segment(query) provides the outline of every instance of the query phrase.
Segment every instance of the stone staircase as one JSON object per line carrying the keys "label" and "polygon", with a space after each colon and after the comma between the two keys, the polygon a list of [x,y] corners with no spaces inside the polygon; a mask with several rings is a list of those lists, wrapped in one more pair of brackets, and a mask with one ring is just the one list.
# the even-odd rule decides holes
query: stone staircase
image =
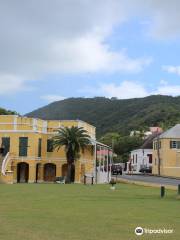
{"label": "stone staircase", "polygon": [[2,165],[4,164],[4,168],[6,169],[7,164],[8,166],[9,157],[9,153],[5,156],[0,155],[0,183],[11,183],[9,184],[13,183],[13,172],[11,171],[7,171],[5,169],[3,173],[2,169]]}

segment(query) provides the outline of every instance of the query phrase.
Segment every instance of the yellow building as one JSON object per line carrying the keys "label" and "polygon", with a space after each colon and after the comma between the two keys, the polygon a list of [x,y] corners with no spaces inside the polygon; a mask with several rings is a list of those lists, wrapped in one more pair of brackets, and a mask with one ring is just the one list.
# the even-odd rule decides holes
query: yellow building
{"label": "yellow building", "polygon": [[174,126],[174,127],[163,133],[156,138],[153,143],[153,166],[152,168],[153,174],[157,174],[157,175],[175,177],[180,177],[180,124],[178,124]]}
{"label": "yellow building", "polygon": [[[62,176],[66,176],[67,168],[67,163],[64,149],[62,148],[58,151],[52,149],[52,138],[60,127],[68,127],[75,126],[82,127],[87,131],[91,138],[92,145],[90,145],[79,155],[82,157],[75,162],[75,182],[82,182],[84,175],[93,175],[96,179],[96,150],[97,146],[96,137],[96,132],[95,127],[85,122],[78,120],[44,120],[13,115],[0,115],[0,144],[2,153],[0,153],[0,182],[10,183],[23,182],[28,182],[30,183],[48,181],[46,182],[54,181],[56,177]],[[108,149],[108,147],[103,145],[103,147]],[[99,142],[98,145],[102,145]]]}

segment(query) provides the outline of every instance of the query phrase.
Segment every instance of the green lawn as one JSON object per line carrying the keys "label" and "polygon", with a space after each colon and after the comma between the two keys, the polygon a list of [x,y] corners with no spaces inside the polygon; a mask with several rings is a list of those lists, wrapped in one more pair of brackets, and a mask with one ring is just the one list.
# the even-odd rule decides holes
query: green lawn
{"label": "green lawn", "polygon": [[[164,199],[160,199],[159,194],[159,189],[126,184],[118,184],[115,191],[110,190],[109,185],[101,185],[87,186],[74,184],[70,185],[50,184],[22,184],[6,185],[0,184],[0,240],[42,240],[113,240],[154,239],[172,239],[176,240],[180,239],[180,200],[177,199],[175,191],[167,191],[167,195]],[[134,235],[134,229],[138,226],[149,228],[173,228],[176,233],[168,235],[163,234],[154,236],[150,235],[138,236]]]}

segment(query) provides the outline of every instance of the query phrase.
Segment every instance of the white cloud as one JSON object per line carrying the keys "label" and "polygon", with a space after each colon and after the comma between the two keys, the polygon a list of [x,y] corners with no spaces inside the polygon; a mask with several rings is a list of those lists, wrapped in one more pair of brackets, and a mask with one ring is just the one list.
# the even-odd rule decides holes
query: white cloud
{"label": "white cloud", "polygon": [[130,81],[124,81],[120,84],[118,85],[112,84],[114,83],[108,84],[104,84],[101,86],[101,90],[105,95],[106,96],[111,98],[112,97],[116,97],[120,99],[124,99],[140,97],[144,97],[148,95],[148,93],[144,87],[141,84]]}
{"label": "white cloud", "polygon": [[0,95],[6,95],[13,94],[15,92],[23,90],[27,90],[27,86],[24,85],[24,82],[22,78],[14,75],[6,74],[0,74]]}
{"label": "white cloud", "polygon": [[139,98],[148,96],[153,95],[164,95],[179,96],[180,94],[180,85],[171,85],[166,81],[164,79],[162,83],[162,79],[156,88],[152,91],[148,90],[144,85],[138,82],[132,81],[123,81],[119,84],[111,83],[98,85],[100,86],[95,88],[89,87],[87,85],[87,87],[80,90],[80,92],[84,92],[88,93],[92,96],[104,96],[109,98],[113,97],[117,97],[118,99],[122,99]]}
{"label": "white cloud", "polygon": [[40,96],[42,97],[40,98],[48,102],[51,102],[63,100],[66,98],[60,95],[49,94],[47,95]]}
{"label": "white cloud", "polygon": [[162,66],[162,70],[163,70],[169,73],[174,73],[178,75],[180,75],[180,66],[166,65],[167,66]]}
{"label": "white cloud", "polygon": [[166,0],[159,0],[155,1],[149,1],[149,5],[151,9],[150,14],[152,21],[150,28],[151,33],[155,38],[164,39],[166,40],[172,38],[179,37],[180,35],[180,17],[179,13],[180,9],[180,1],[178,0],[170,0],[172,1]]}
{"label": "white cloud", "polygon": [[[18,0],[13,2],[5,1],[0,1],[0,51],[1,55],[0,62],[0,75],[4,74],[12,76],[17,79],[21,78],[21,81],[26,81],[43,78],[43,75],[54,73],[72,73],[107,71],[119,71],[138,72],[151,63],[151,58],[131,57],[126,53],[122,51],[112,51],[108,43],[108,38],[116,25],[121,24],[127,20],[132,13],[132,6],[125,1],[113,0],[101,0],[97,1],[87,0],[71,0],[67,2],[67,0],[56,0],[52,1],[48,0],[33,0],[25,2]],[[0,77],[0,84],[4,81]],[[15,88],[14,91],[22,89]]]}
{"label": "white cloud", "polygon": [[168,86],[168,81],[167,81],[163,79],[160,80],[160,85],[166,86],[167,84]]}
{"label": "white cloud", "polygon": [[169,85],[165,86],[159,86],[157,90],[157,91],[154,92],[154,94],[168,95],[175,96],[180,96],[180,85]]}
{"label": "white cloud", "polygon": [[[139,56],[135,57],[129,56],[128,52],[112,50],[108,40],[116,26],[122,24],[132,18],[137,17],[147,23],[147,28],[155,38],[166,39],[166,38],[180,35],[180,0],[159,0],[155,1],[149,0],[130,0],[100,0],[96,1],[88,0],[60,0],[37,0],[25,1],[17,0],[15,1],[0,1],[0,51],[1,55],[0,62],[0,86],[4,90],[0,90],[0,94],[13,90],[14,92],[23,89],[27,81],[43,78],[44,75],[54,73],[70,73],[93,72],[101,71],[112,72],[116,71],[136,73],[141,71],[151,63],[152,58]],[[9,84],[9,89],[2,75],[11,76],[17,84]]]}

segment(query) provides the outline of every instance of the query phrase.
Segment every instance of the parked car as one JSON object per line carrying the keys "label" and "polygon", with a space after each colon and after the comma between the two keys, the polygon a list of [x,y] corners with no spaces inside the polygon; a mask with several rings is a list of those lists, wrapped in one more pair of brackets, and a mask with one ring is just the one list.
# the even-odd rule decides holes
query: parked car
{"label": "parked car", "polygon": [[117,174],[122,175],[122,166],[118,165],[112,165],[111,167],[111,171],[112,175],[119,175]]}
{"label": "parked car", "polygon": [[152,168],[144,167],[140,169],[139,172],[144,173],[152,173]]}

